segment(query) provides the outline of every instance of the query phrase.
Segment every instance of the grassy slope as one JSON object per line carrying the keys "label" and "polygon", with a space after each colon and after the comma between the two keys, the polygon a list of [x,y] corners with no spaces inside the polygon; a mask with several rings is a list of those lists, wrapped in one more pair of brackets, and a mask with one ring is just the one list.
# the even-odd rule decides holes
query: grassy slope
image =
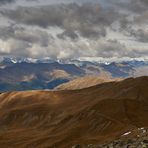
{"label": "grassy slope", "polygon": [[68,148],[78,143],[81,144],[100,143],[111,140],[119,136],[125,132],[140,127],[147,127],[148,125],[148,77],[140,77],[142,78],[129,79],[119,82],[111,82],[80,90],[62,91],[38,91],[16,92],[5,93],[0,95],[0,145],[4,148],[9,148],[13,147],[24,148],[28,147],[31,148],[37,147],[38,148],[44,148],[49,147],[54,148]]}

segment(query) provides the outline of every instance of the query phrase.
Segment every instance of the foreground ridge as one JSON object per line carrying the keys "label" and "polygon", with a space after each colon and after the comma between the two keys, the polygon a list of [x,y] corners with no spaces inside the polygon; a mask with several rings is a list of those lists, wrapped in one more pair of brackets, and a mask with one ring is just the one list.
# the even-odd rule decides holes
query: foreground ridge
{"label": "foreground ridge", "polygon": [[0,145],[4,148],[15,148],[13,147],[24,148],[28,147],[31,148],[69,148],[78,144],[83,146],[83,144],[88,145],[90,144],[97,145],[118,139],[125,133],[131,131],[135,131],[139,128],[144,127],[147,129],[148,125],[148,77],[140,77],[138,78],[131,78],[118,82],[110,82],[79,90],[46,91],[36,91],[16,92],[12,92],[0,94]]}
{"label": "foreground ridge", "polygon": [[128,132],[123,134],[120,138],[113,141],[104,143],[105,144],[95,145],[91,144],[87,145],[76,145],[71,147],[74,148],[147,148],[148,146],[148,128],[139,128],[136,130],[132,131],[128,131]]}

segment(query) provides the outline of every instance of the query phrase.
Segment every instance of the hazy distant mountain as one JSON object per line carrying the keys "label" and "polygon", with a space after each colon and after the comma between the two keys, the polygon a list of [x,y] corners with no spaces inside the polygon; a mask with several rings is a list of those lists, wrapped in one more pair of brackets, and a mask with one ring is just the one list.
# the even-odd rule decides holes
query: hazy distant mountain
{"label": "hazy distant mountain", "polygon": [[47,63],[26,63],[28,62],[15,63],[9,62],[9,63],[5,61],[5,64],[4,61],[1,65],[0,72],[0,90],[3,91],[20,90],[39,89],[52,89],[58,85],[62,83],[67,82],[75,77],[81,76],[85,74],[84,70],[81,69],[73,64],[61,64],[57,62]]}
{"label": "hazy distant mountain", "polygon": [[73,90],[86,88],[96,85],[103,83],[115,81],[120,81],[120,79],[115,78],[113,79],[105,77],[91,76],[83,76],[85,77],[80,77],[76,79],[72,80],[71,81],[60,85],[56,87],[56,90]]}
{"label": "hazy distant mountain", "polygon": [[0,66],[0,91],[24,90],[43,89],[52,89],[58,86],[59,85],[77,78],[82,77],[88,76],[103,77],[106,79],[120,78],[135,77],[139,76],[148,75],[148,62],[146,61],[140,61],[132,60],[134,61],[112,62],[95,62],[91,61],[69,60],[54,60],[49,58],[37,59],[13,57],[4,57],[2,61],[1,59]]}
{"label": "hazy distant mountain", "polygon": [[79,145],[90,144],[98,144],[113,140],[130,131],[131,133],[144,127],[148,127],[148,77],[141,77],[139,78],[131,78],[118,82],[111,82],[95,86],[85,89],[78,90],[48,91],[37,91],[15,92],[0,94],[0,147],[5,148],[15,147],[22,148],[30,147],[45,148],[47,147],[52,148],[70,148],[74,145],[81,144]]}

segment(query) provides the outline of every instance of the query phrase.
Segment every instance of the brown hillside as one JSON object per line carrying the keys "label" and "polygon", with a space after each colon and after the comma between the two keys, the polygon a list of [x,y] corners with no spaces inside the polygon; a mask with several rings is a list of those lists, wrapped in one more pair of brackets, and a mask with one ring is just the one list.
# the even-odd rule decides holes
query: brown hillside
{"label": "brown hillside", "polygon": [[18,92],[5,93],[0,95],[0,146],[4,148],[70,148],[72,145],[79,144],[101,143],[115,139],[127,131],[136,129],[138,127],[148,127],[148,77],[134,78],[136,79],[131,78],[120,82],[111,82],[80,90],[50,91],[40,91]]}
{"label": "brown hillside", "polygon": [[70,90],[81,89],[89,87],[103,83],[107,82],[116,81],[120,79],[114,79],[102,77],[92,76],[92,75],[90,76],[86,76],[77,78],[73,80],[72,80],[69,82],[62,84],[55,88],[58,90]]}

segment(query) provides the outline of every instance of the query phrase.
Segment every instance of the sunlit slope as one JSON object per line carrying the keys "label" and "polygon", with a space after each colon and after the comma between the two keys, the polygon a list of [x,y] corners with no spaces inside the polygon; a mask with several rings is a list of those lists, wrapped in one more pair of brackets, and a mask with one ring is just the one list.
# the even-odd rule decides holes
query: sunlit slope
{"label": "sunlit slope", "polygon": [[103,83],[114,81],[119,81],[122,79],[120,78],[110,78],[103,76],[105,77],[93,76],[86,76],[78,78],[77,78],[66,83],[60,85],[55,88],[55,89],[60,90],[70,90],[81,89],[90,87],[96,85]]}
{"label": "sunlit slope", "polygon": [[141,77],[135,79],[131,78],[118,82],[111,82],[80,90],[62,91],[39,91],[17,92],[4,93],[0,95],[0,146],[4,148],[35,148],[33,147],[42,148],[68,148],[75,144],[94,143],[101,143],[107,140],[112,140],[127,131],[139,127],[148,127],[148,77]]}

